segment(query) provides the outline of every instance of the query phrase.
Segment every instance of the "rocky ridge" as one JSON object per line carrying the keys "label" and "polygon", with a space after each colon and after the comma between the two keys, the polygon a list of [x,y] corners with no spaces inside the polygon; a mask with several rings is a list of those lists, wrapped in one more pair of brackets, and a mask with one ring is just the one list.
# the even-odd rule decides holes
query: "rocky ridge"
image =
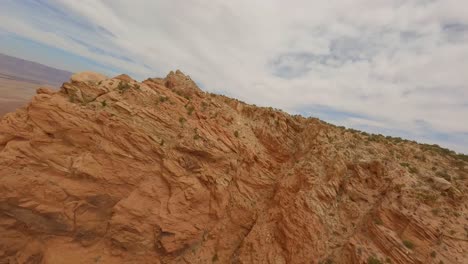
{"label": "rocky ridge", "polygon": [[176,70],[164,78],[154,78],[138,82],[125,75],[109,78],[100,74],[88,72],[76,74],[57,91],[41,87],[27,106],[3,117],[0,122],[0,263],[372,263],[468,263],[468,158],[441,148],[337,127],[316,119],[290,115],[278,110],[253,106],[224,96],[202,92],[188,76]]}

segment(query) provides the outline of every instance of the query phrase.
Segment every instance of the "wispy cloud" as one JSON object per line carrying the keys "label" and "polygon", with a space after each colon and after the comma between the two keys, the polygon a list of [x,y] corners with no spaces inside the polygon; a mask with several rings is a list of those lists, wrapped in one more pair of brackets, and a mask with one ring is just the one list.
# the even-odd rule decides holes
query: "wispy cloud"
{"label": "wispy cloud", "polygon": [[[415,139],[436,142],[468,153],[468,122],[464,122],[468,114],[468,27],[468,4],[458,0],[404,0],[382,1],[378,0],[284,1],[275,0],[206,2],[201,0],[151,1],[102,1],[94,0],[72,1],[61,0],[21,1],[5,0],[2,4],[0,29],[96,62],[110,75],[119,71],[126,72],[140,79],[152,76],[159,76],[178,68],[188,73],[208,90],[225,93],[252,103],[275,106],[290,111],[322,116],[327,120],[337,123],[389,134],[406,135]],[[68,69],[75,69],[72,62]]]}

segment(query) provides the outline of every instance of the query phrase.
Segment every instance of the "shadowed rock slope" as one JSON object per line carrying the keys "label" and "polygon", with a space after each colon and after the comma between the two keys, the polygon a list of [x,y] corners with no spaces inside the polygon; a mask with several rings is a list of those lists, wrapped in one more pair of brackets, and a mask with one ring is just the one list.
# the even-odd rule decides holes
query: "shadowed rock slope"
{"label": "shadowed rock slope", "polygon": [[292,116],[277,110],[249,105],[230,98],[201,91],[189,77],[178,71],[163,78],[149,79],[140,83],[125,75],[110,78],[90,72],[75,75],[57,91],[41,88],[27,106],[4,116],[0,122],[0,263],[374,263],[468,263],[468,164],[466,157],[435,146],[423,145],[399,139],[367,134],[331,125],[317,119]]}

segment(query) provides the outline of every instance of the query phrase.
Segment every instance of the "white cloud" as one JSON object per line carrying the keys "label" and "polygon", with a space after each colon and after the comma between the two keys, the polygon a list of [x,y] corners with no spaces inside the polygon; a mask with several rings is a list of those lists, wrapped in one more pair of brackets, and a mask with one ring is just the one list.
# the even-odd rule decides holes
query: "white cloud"
{"label": "white cloud", "polygon": [[[201,0],[151,1],[95,0],[77,1],[58,0],[41,2],[60,11],[40,16],[25,2],[7,1],[0,13],[2,20],[1,28],[49,45],[89,58],[109,67],[124,70],[139,78],[161,75],[179,67],[209,90],[223,92],[252,103],[279,107],[291,112],[317,105],[324,105],[335,110],[358,114],[371,122],[421,137],[435,133],[461,135],[467,143],[468,123],[464,121],[468,115],[468,27],[468,2],[456,0],[345,0],[315,1],[205,1]],[[446,145],[467,152],[468,146],[446,141]],[[420,119],[429,125],[422,127],[417,124]],[[357,120],[347,120],[348,124],[356,124]],[[61,11],[70,16],[60,16]]]}

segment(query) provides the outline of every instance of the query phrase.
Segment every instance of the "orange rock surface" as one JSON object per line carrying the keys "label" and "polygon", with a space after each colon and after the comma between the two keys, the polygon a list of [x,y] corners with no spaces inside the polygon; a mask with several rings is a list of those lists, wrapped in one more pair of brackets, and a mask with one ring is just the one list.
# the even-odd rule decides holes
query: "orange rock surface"
{"label": "orange rock surface", "polygon": [[41,88],[27,106],[4,116],[0,122],[0,263],[279,263],[468,263],[468,164],[466,157],[435,147],[408,141],[367,134],[331,125],[317,119],[291,115],[269,108],[261,108],[219,95],[204,92],[187,76],[178,71],[163,78],[149,79],[140,83],[123,74],[113,78],[90,72],[75,75],[57,91]]}

